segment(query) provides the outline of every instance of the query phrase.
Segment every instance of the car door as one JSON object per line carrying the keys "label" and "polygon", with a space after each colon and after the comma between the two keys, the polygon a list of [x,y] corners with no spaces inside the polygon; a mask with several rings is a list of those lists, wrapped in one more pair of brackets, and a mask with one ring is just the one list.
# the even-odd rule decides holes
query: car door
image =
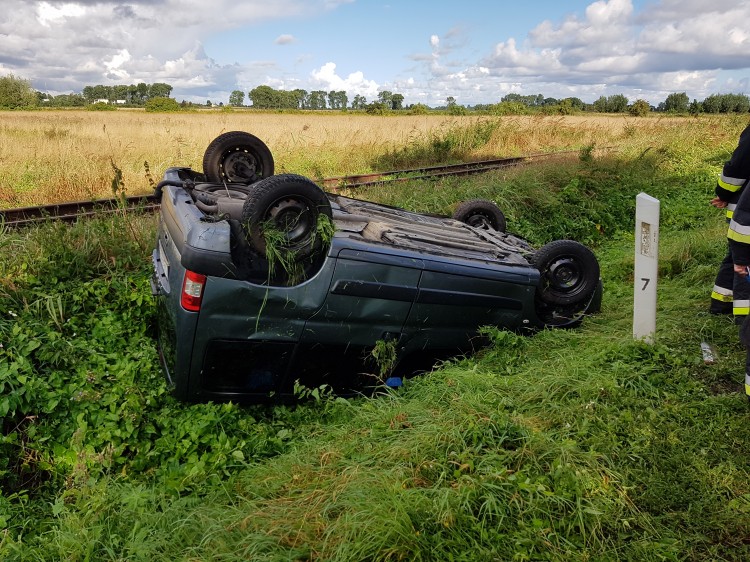
{"label": "car door", "polygon": [[428,261],[420,279],[418,293],[403,330],[403,340],[408,343],[408,349],[442,349],[459,351],[468,348],[479,326],[490,325],[512,329],[522,327],[526,318],[533,312],[533,300],[535,288],[534,276],[529,273],[530,269],[511,266],[461,263],[458,259],[444,262]]}

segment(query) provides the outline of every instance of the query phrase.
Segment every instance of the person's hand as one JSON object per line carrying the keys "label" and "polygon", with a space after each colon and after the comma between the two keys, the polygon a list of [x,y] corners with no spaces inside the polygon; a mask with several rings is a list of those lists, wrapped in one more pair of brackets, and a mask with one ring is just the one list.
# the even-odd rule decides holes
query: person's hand
{"label": "person's hand", "polygon": [[715,207],[718,208],[726,208],[728,204],[727,202],[721,199],[718,196],[711,199],[710,204]]}
{"label": "person's hand", "polygon": [[734,271],[735,273],[743,277],[747,276],[749,274],[748,270],[748,266],[744,265],[739,265],[735,264],[733,265]]}

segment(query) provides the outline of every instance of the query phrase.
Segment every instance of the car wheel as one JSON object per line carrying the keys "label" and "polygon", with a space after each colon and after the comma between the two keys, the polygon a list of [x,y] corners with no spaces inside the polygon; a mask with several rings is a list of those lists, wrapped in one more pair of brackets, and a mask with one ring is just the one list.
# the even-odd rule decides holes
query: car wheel
{"label": "car wheel", "polygon": [[474,227],[479,228],[490,229],[502,232],[506,232],[506,219],[504,214],[500,208],[493,201],[478,199],[465,202],[459,205],[451,217]]}
{"label": "car wheel", "polygon": [[254,184],[244,203],[242,214],[242,223],[251,246],[260,256],[268,257],[271,230],[279,235],[273,237],[273,244],[286,255],[298,259],[309,257],[319,251],[326,242],[319,234],[318,223],[321,216],[332,217],[331,205],[327,195],[310,179],[294,174],[281,174],[264,179]]}
{"label": "car wheel", "polygon": [[274,161],[270,150],[263,141],[251,134],[240,131],[231,131],[216,137],[209,145],[204,153],[203,164],[203,170],[208,182],[217,183],[253,183],[262,179],[272,176],[274,171]]}
{"label": "car wheel", "polygon": [[541,277],[537,292],[537,298],[545,304],[564,307],[575,306],[587,303],[594,292],[599,282],[600,270],[598,262],[592,251],[584,245],[572,240],[558,240],[547,244],[534,253],[531,260],[532,264],[540,271]]}

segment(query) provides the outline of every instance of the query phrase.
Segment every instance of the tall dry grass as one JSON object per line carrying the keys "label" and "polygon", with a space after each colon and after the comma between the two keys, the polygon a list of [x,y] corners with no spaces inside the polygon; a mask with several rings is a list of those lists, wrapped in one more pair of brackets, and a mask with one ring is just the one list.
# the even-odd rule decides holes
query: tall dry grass
{"label": "tall dry grass", "polygon": [[462,145],[461,135],[474,135],[477,123],[491,124],[488,137],[470,142],[454,158],[479,159],[583,148],[589,146],[613,146],[645,149],[652,138],[668,135],[703,135],[708,142],[735,143],[738,130],[737,120],[668,118],[635,118],[592,115],[561,117],[448,117],[443,115],[399,116],[379,116],[319,113],[279,114],[244,111],[209,111],[174,114],[151,114],[140,111],[119,110],[115,112],[66,111],[8,112],[0,114],[0,207],[4,208],[111,196],[114,165],[121,170],[128,195],[149,192],[148,170],[157,182],[165,168],[178,165],[201,169],[203,153],[209,142],[224,131],[245,130],[263,139],[274,153],[277,172],[293,172],[316,178],[386,170],[398,166],[441,163],[444,153],[434,150],[434,146]]}

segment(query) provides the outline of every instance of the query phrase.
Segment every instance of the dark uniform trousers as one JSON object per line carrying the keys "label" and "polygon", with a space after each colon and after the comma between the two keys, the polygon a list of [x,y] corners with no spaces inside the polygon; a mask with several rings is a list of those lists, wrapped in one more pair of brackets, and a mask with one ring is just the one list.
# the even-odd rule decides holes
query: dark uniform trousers
{"label": "dark uniform trousers", "polygon": [[746,267],[750,266],[750,189],[745,189],[750,181],[750,126],[747,126],[740,135],[739,141],[729,161],[725,163],[714,192],[719,199],[728,203],[726,216],[730,219],[727,234],[729,246],[729,252],[722,262],[712,291],[711,311],[726,312],[727,306],[731,301],[734,315],[745,318],[740,327],[740,340],[747,350],[744,386],[746,395],[750,398],[750,318],[748,314],[750,310],[750,276],[739,276],[734,273],[734,265]]}

